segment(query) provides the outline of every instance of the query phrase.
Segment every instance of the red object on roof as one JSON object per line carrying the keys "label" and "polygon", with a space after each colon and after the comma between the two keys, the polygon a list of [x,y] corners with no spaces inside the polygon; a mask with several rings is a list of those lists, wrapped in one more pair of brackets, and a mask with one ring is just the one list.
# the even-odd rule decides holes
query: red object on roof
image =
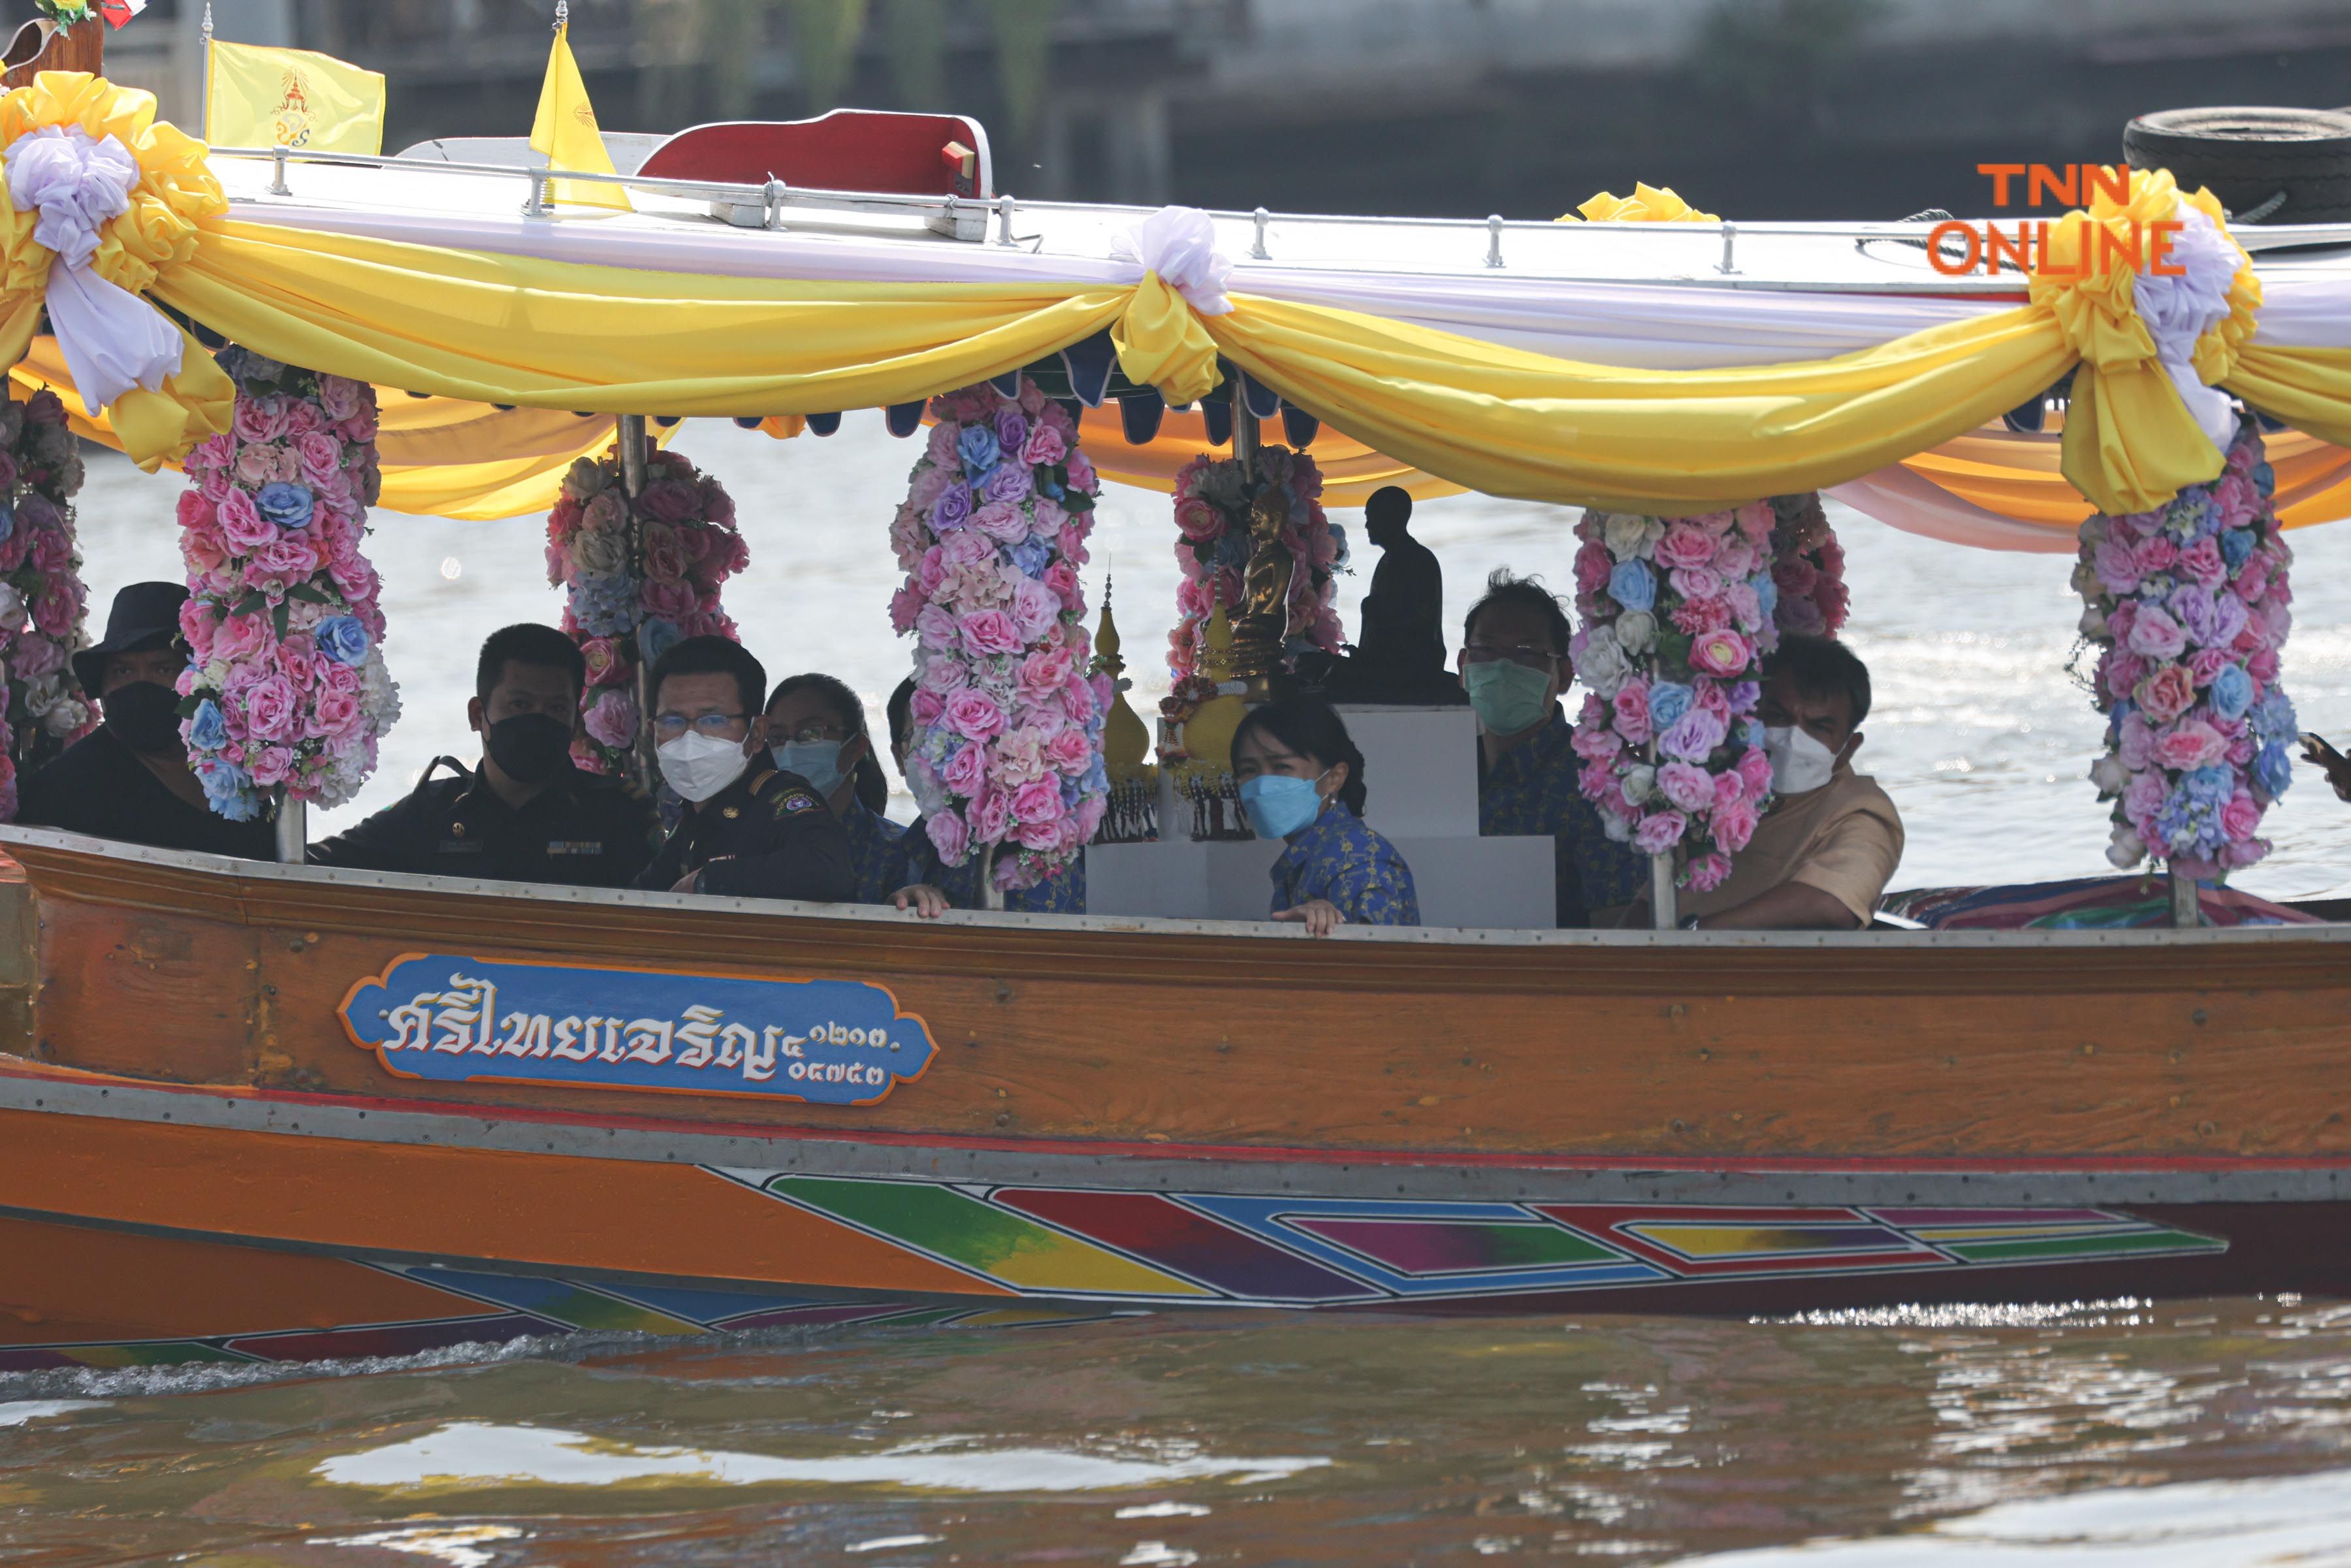
{"label": "red object on roof", "polygon": [[688,128],[657,147],[639,172],[647,177],[760,185],[771,178],[802,188],[992,199],[992,175],[985,131],[976,120],[960,116],[838,109],[814,120],[783,122],[723,122]]}

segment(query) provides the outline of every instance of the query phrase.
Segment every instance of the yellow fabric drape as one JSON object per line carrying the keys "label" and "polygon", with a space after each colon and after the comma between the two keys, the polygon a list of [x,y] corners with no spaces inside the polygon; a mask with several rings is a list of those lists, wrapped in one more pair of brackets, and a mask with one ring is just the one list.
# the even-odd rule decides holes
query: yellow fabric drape
{"label": "yellow fabric drape", "polygon": [[718,416],[821,413],[914,401],[1025,364],[1116,322],[1137,290],[1049,283],[1015,286],[873,285],[674,274],[423,247],[390,241],[228,221],[207,233],[193,260],[157,287],[164,301],[255,350],[312,369],[459,399],[598,412]]}
{"label": "yellow fabric drape", "polygon": [[2351,349],[2304,349],[2264,345],[2257,337],[2239,350],[2233,371],[2220,385],[2243,398],[2248,403],[2306,433],[2339,445],[2351,446]]}
{"label": "yellow fabric drape", "polygon": [[1815,363],[1706,371],[1651,371],[1580,364],[1324,308],[1238,297],[1235,313],[1207,319],[1208,329],[1231,360],[1330,423],[1391,456],[1484,493],[1621,509],[1681,514],[1841,482],[1938,444],[2043,391],[2069,364],[2064,344],[2045,315],[2021,309],[1911,335],[1881,347]]}
{"label": "yellow fabric drape", "polygon": [[[379,387],[379,455],[383,465],[383,487],[377,510],[480,521],[547,511],[552,505],[563,474],[574,458],[600,454],[611,444],[614,422],[610,416],[580,417],[557,411],[517,408],[505,411],[450,399],[409,397],[400,389]],[[115,424],[126,402],[94,415],[76,391],[54,337],[35,338],[26,358],[11,369],[12,381],[26,393],[45,389],[58,394],[76,434],[120,451],[126,443]],[[665,445],[674,430],[656,429],[655,440]]]}
{"label": "yellow fabric drape", "polygon": [[1647,371],[1579,364],[1353,313],[1236,295],[1232,313],[1202,319],[1152,277],[1142,287],[885,285],[671,275],[415,247],[393,242],[228,222],[207,233],[193,259],[157,286],[166,301],[262,353],[327,371],[479,402],[686,414],[814,413],[906,402],[1014,368],[1113,326],[1130,377],[1177,376],[1176,398],[1213,369],[1210,343],[1337,429],[1447,482],[1499,495],[1603,506],[1690,510],[1848,479],[1955,434],[2046,388],[2070,362],[2048,313],[2022,308],[1816,364],[1697,371]]}
{"label": "yellow fabric drape", "polygon": [[[2009,518],[2071,537],[2095,508],[2061,473],[2061,444],[2045,438],[2011,434],[1995,426],[1959,436],[1902,461],[1904,467],[1956,497]],[[2351,451],[2293,429],[2265,436],[2265,456],[2275,475],[2274,504],[2282,527],[2301,528],[2351,516]]]}
{"label": "yellow fabric drape", "polygon": [[[1177,470],[1200,455],[1230,455],[1229,444],[1220,449],[1209,441],[1204,415],[1196,411],[1168,411],[1154,441],[1140,446],[1127,444],[1116,406],[1084,410],[1079,423],[1083,447],[1098,474],[1111,482],[1172,495]],[[1338,508],[1364,507],[1373,492],[1390,484],[1404,488],[1418,501],[1462,493],[1462,487],[1384,455],[1328,427],[1319,434],[1308,452],[1324,478],[1323,505]],[[1267,422],[1263,438],[1270,444],[1283,441],[1280,422]]]}
{"label": "yellow fabric drape", "polygon": [[[2086,499],[2106,512],[2142,510],[2218,472],[2221,458],[2183,404],[2137,312],[2133,273],[2100,240],[2193,209],[2228,233],[2210,193],[2180,194],[2168,173],[2132,172],[2124,200],[2105,192],[2053,226],[2024,306],[1830,360],[1714,371],[1639,371],[1560,360],[1353,312],[1235,294],[1230,313],[1205,318],[1154,274],[1129,287],[1040,279],[1012,285],[876,284],[675,274],[452,250],[231,220],[203,144],[154,120],[152,96],[78,73],[49,72],[0,99],[0,146],[51,125],[120,140],[141,168],[127,212],[102,225],[97,274],[277,359],[464,405],[417,416],[434,430],[408,449],[387,429],[387,505],[473,517],[545,506],[553,476],[605,439],[606,422],[566,418],[573,412],[763,417],[778,431],[805,414],[906,402],[998,374],[1107,329],[1126,375],[1183,404],[1217,385],[1220,353],[1364,447],[1365,468],[1522,498],[1672,515],[1834,484],[1941,446],[2074,372],[2061,471]],[[2240,246],[2226,316],[2194,345],[2195,374],[2325,441],[2351,446],[2351,349],[2285,349],[2259,337],[2260,283]],[[102,418],[79,417],[151,467],[226,424],[233,389],[193,342],[182,371],[160,391],[126,392]],[[35,214],[0,201],[0,363],[22,358],[37,329],[52,256],[33,235]],[[1591,216],[1698,217],[1667,190],[1642,185],[1629,202],[1594,197]],[[534,417],[490,420],[484,403],[540,411]]]}
{"label": "yellow fabric drape", "polygon": [[[154,296],[261,352],[316,369],[468,401],[613,413],[786,416],[904,402],[1010,370],[1107,328],[1129,378],[1159,384],[1178,402],[1213,382],[1217,350],[1335,429],[1447,483],[1507,497],[1669,514],[1838,483],[1936,446],[2043,390],[2077,364],[2075,422],[2067,435],[2066,474],[2102,510],[2140,509],[2218,465],[2158,365],[2137,351],[2146,331],[2075,291],[1827,361],[1709,371],[1646,371],[1577,363],[1347,311],[1236,294],[1231,313],[1203,319],[1154,276],[1131,287],[1040,281],[1018,285],[868,284],[669,274],[420,247],[396,242],[225,221],[206,225],[190,259],[153,283]],[[2351,441],[2351,350],[2273,349],[2241,335],[2205,357],[2231,390],[2324,438]]]}

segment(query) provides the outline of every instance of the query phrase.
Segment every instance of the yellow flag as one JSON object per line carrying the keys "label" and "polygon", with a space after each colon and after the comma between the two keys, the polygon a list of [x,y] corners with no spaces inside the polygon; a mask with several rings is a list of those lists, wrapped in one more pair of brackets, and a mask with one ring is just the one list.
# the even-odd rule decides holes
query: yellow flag
{"label": "yellow flag", "polygon": [[380,154],[385,105],[384,77],[321,53],[212,42],[206,74],[205,141],[215,146],[256,147],[281,145],[310,151]]}
{"label": "yellow flag", "polygon": [[[591,104],[568,42],[568,26],[557,29],[529,141],[532,150],[547,155],[552,169],[609,174],[616,172],[603,144]],[[549,201],[633,210],[624,188],[616,184],[554,179],[549,182]]]}

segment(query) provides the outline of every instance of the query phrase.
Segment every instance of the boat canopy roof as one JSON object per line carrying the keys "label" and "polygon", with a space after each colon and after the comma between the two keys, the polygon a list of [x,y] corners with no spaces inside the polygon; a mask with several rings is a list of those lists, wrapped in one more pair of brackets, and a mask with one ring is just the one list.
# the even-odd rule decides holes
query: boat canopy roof
{"label": "boat canopy roof", "polygon": [[[204,161],[226,200],[197,218],[190,256],[161,269],[146,294],[200,331],[381,389],[387,509],[481,518],[544,510],[567,464],[605,444],[616,414],[731,418],[793,435],[808,416],[897,405],[1024,367],[1085,403],[1088,446],[1106,477],[1166,490],[1182,462],[1208,446],[1237,369],[1294,414],[1343,506],[1384,483],[1671,514],[1819,487],[1896,525],[1991,548],[2067,549],[2088,511],[2141,509],[2211,470],[2156,355],[2114,349],[2141,324],[2090,282],[2033,298],[2022,275],[1947,277],[1928,257],[1929,224],[1523,223],[1155,209],[933,194],[617,174],[633,211],[548,203],[549,176],[517,143],[428,143],[398,159],[212,148]],[[2289,527],[2351,513],[2351,225],[2233,233],[2246,252],[2212,380],[2284,427],[2270,443]],[[15,375],[60,392],[84,434],[122,445],[107,416],[84,408],[53,340],[40,339]],[[661,150],[625,137],[625,168],[661,167]],[[1122,421],[1121,402],[1166,406],[1158,423]],[[2134,187],[2157,204],[2174,201],[2161,174]],[[2067,415],[2097,428],[2068,443]]]}

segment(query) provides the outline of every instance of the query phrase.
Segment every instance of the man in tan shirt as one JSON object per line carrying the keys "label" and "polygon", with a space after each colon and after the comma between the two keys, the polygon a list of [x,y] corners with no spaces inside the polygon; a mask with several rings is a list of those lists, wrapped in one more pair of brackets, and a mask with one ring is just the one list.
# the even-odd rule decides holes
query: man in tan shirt
{"label": "man in tan shirt", "polygon": [[[1778,652],[1767,662],[1759,708],[1773,772],[1774,800],[1724,883],[1708,893],[1686,890],[1678,902],[1685,929],[1852,929],[1867,925],[1901,856],[1905,835],[1895,805],[1871,778],[1852,772],[1850,761],[1864,738],[1857,727],[1868,712],[1872,694],[1866,667],[1845,645],[1827,639],[1783,633]],[[1627,925],[1646,925],[1646,904],[1636,909]]]}

